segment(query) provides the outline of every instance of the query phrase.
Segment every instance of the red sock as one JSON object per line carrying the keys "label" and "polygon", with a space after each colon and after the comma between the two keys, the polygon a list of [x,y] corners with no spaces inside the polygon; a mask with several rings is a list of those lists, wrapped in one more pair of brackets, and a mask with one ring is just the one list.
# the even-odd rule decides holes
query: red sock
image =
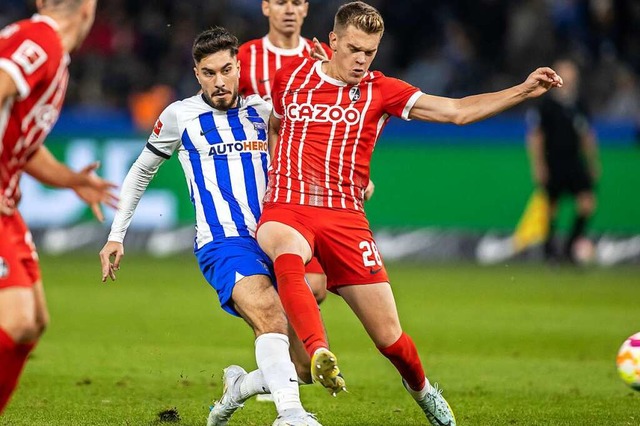
{"label": "red sock", "polygon": [[399,339],[394,343],[388,347],[384,348],[378,348],[381,353],[390,360],[407,383],[412,390],[419,391],[425,387],[425,374],[415,345],[410,336],[403,332]]}
{"label": "red sock", "polygon": [[313,294],[305,280],[305,269],[303,260],[300,256],[292,254],[282,254],[275,259],[274,266],[279,295],[288,318],[297,335],[303,343],[307,352],[311,357],[317,348],[328,347],[327,340],[324,330],[319,309]]}
{"label": "red sock", "polygon": [[18,382],[20,376],[29,354],[35,346],[35,343],[23,344],[16,344],[12,338],[4,330],[0,328],[0,414],[6,406]]}
{"label": "red sock", "polygon": [[9,335],[0,327],[0,413],[2,412],[7,403],[12,391],[12,387],[10,390],[8,382],[11,375],[13,362],[14,362],[15,351],[17,346],[13,338]]}

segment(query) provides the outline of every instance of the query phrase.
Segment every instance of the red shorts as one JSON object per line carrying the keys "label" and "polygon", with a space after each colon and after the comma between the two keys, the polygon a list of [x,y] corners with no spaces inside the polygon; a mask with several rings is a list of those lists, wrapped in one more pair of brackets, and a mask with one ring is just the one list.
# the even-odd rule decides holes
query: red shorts
{"label": "red shorts", "polygon": [[312,248],[314,256],[318,259],[327,277],[327,289],[335,293],[339,286],[388,282],[388,276],[365,215],[357,211],[279,203],[265,203],[259,225],[271,221],[282,223],[292,227],[302,234]]}
{"label": "red shorts", "polygon": [[316,257],[312,257],[312,259],[306,264],[305,269],[305,273],[310,274],[324,274],[324,271],[320,263]]}
{"label": "red shorts", "polygon": [[37,253],[33,243],[31,234],[19,213],[17,211],[12,215],[8,216],[0,215],[0,288],[17,287],[31,287],[41,278]]}

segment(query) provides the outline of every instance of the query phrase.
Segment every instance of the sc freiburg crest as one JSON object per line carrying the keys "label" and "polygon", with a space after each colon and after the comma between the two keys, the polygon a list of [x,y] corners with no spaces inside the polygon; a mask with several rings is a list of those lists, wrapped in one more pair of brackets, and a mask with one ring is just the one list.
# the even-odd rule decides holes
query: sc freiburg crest
{"label": "sc freiburg crest", "polygon": [[349,97],[352,102],[356,102],[360,99],[361,95],[360,88],[356,86],[357,87],[352,87],[349,92]]}

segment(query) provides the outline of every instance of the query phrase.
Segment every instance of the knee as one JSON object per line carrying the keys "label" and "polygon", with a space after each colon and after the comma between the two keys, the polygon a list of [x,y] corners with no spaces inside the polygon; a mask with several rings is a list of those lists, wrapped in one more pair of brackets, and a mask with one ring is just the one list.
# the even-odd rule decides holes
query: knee
{"label": "knee", "polygon": [[311,289],[313,293],[315,299],[318,305],[322,303],[326,299],[327,293],[326,284],[327,280],[325,275],[321,274],[317,274],[307,274],[306,278]]}
{"label": "knee", "polygon": [[252,325],[256,337],[268,333],[288,334],[288,322],[283,309],[271,309],[264,309],[261,315],[253,318]]}
{"label": "knee", "polygon": [[16,315],[1,326],[13,339],[18,344],[28,343],[39,339],[43,333],[48,323],[48,319],[40,321],[30,315]]}
{"label": "knee", "polygon": [[371,333],[371,337],[376,347],[381,348],[385,348],[390,346],[397,342],[402,335],[403,331],[400,324],[392,324],[390,320],[390,323],[388,327],[378,329]]}

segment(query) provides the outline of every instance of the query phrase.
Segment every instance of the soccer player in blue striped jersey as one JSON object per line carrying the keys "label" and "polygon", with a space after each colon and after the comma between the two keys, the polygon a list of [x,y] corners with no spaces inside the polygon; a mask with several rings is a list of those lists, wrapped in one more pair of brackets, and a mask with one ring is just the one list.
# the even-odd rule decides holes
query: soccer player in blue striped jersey
{"label": "soccer player in blue striped jersey", "polygon": [[255,242],[255,229],[261,213],[268,166],[267,125],[272,106],[258,96],[242,97],[238,95],[240,65],[237,60],[238,40],[226,30],[219,27],[200,33],[193,44],[194,71],[202,90],[200,94],[171,104],[160,115],[144,149],[131,168],[123,183],[119,208],[115,216],[107,242],[100,253],[103,283],[109,277],[114,280],[124,253],[123,240],[138,202],[160,165],[176,151],[185,175],[190,197],[195,209],[197,231],[194,250],[202,273],[211,286],[217,291],[221,307],[230,314],[242,317],[253,329],[256,337],[255,352],[258,369],[249,373],[236,365],[225,369],[223,397],[213,405],[207,425],[226,425],[231,415],[247,399],[255,394],[271,392],[279,415],[273,425],[319,425],[314,416],[306,412],[300,402],[296,370],[290,358],[287,319],[274,286],[271,262]]}

